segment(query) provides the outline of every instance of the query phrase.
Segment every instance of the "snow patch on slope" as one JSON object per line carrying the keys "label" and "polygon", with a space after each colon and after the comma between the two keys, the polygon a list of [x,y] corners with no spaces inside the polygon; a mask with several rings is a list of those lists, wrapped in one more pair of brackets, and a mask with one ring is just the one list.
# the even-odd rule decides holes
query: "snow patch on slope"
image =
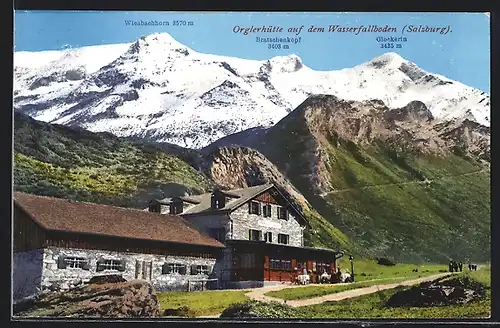
{"label": "snow patch on slope", "polygon": [[315,71],[306,66],[297,55],[273,57],[266,62],[199,53],[180,43],[166,33],[156,33],[127,44],[95,46],[58,51],[28,52],[16,52],[14,56],[15,70],[14,97],[15,108],[43,121],[79,126],[97,132],[106,131],[121,136],[138,136],[194,148],[201,148],[225,136],[258,126],[266,127],[275,124],[312,94],[331,94],[344,99],[359,101],[379,98],[390,107],[402,107],[414,100],[423,101],[436,118],[449,119],[465,116],[489,127],[489,95],[439,75],[426,72],[395,53],[387,53],[357,66],[336,71]]}

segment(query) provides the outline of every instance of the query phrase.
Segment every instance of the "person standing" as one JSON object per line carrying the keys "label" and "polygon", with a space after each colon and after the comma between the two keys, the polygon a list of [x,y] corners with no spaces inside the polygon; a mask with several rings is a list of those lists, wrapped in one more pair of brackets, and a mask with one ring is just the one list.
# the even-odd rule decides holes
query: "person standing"
{"label": "person standing", "polygon": [[462,272],[463,267],[463,263],[461,262],[459,262],[458,267],[459,267],[459,271]]}
{"label": "person standing", "polygon": [[449,272],[453,272],[453,264],[452,260],[450,260],[449,265]]}

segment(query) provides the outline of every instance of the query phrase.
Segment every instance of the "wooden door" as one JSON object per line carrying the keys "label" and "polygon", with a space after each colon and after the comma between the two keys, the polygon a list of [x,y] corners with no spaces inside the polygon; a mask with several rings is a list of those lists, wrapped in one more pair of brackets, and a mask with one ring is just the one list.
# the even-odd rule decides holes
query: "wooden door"
{"label": "wooden door", "polygon": [[271,271],[269,267],[269,260],[270,262],[269,256],[265,256],[264,259],[264,280],[269,281],[271,280]]}
{"label": "wooden door", "polygon": [[136,279],[151,281],[152,275],[152,261],[144,261],[136,260],[136,270],[135,275]]}

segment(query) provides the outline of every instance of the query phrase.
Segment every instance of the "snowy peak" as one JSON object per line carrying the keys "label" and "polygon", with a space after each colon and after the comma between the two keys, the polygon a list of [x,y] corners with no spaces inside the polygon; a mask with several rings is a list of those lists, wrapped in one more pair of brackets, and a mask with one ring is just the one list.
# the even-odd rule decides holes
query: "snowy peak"
{"label": "snowy peak", "polygon": [[436,120],[448,120],[465,116],[489,127],[490,95],[442,76],[424,71],[395,53],[386,53],[358,66],[335,71],[316,71],[306,66],[298,55],[279,56],[263,61],[251,60],[199,53],[180,43],[167,33],[157,33],[139,38],[134,43],[85,47],[58,51],[15,52],[14,108],[41,121],[77,126],[96,132],[110,132],[119,136],[132,136],[173,143],[184,147],[201,148],[225,136],[260,126],[267,127],[280,121],[311,95],[325,94],[349,101],[363,102],[378,99],[391,108],[401,108],[414,101],[422,102]]}
{"label": "snowy peak", "polygon": [[400,68],[402,64],[406,64],[410,63],[398,54],[393,52],[389,52],[379,56],[364,64],[362,65],[369,66],[370,66],[377,69],[383,68],[390,69],[396,69]]}
{"label": "snowy peak", "polygon": [[281,73],[291,73],[295,72],[299,70],[304,66],[301,58],[294,54],[286,56],[278,56],[271,58],[268,62],[270,69]]}
{"label": "snowy peak", "polygon": [[157,54],[167,52],[175,51],[179,52],[183,52],[187,54],[192,50],[177,41],[167,33],[156,33],[151,35],[145,36],[142,37],[131,45],[127,52],[131,54],[148,53],[153,53]]}

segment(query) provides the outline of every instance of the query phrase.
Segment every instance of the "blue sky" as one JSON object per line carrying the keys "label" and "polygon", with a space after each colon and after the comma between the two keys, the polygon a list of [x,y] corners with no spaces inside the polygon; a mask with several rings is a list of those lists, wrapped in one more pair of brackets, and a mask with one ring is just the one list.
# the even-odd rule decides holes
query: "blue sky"
{"label": "blue sky", "polygon": [[[317,70],[330,70],[351,67],[371,59],[386,52],[393,51],[425,70],[443,75],[489,93],[490,89],[490,19],[483,13],[282,13],[160,12],[111,12],[41,11],[15,12],[14,18],[14,37],[15,51],[29,51],[50,50],[91,45],[131,42],[145,35],[157,32],[168,32],[178,41],[199,52],[261,60],[280,55],[296,54],[301,57],[305,65]],[[294,33],[288,33],[288,27],[305,27],[297,37],[301,37],[299,44],[289,44],[289,49],[268,49],[268,43],[257,43],[254,37],[296,37]],[[386,32],[338,33],[328,33],[328,25],[352,27],[375,25],[380,27],[388,25],[397,29],[395,33]],[[284,28],[282,33],[259,33],[244,35],[232,32],[235,26],[246,27],[277,26]],[[376,37],[405,36],[408,41],[400,43],[402,48],[383,49]],[[407,29],[402,35],[403,27],[410,26],[450,27],[450,32],[446,34],[423,32],[409,33]],[[124,21],[141,21],[169,21],[171,26],[127,26]],[[172,20],[194,22],[191,26],[172,26]],[[325,32],[315,33],[306,32],[311,25],[325,28]]]}

